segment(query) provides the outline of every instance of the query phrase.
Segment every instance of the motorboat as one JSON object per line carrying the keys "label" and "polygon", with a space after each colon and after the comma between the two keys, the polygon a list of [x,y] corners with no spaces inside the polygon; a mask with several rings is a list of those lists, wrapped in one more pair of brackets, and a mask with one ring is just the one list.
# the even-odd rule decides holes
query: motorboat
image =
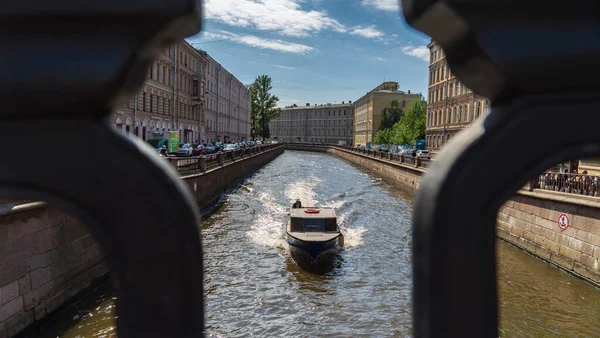
{"label": "motorboat", "polygon": [[337,223],[337,217],[334,208],[314,208],[292,207],[290,213],[290,218],[287,225],[286,232],[287,241],[289,245],[291,256],[298,265],[305,268],[317,267],[331,262],[331,259],[335,257],[340,248],[344,246],[344,238]]}

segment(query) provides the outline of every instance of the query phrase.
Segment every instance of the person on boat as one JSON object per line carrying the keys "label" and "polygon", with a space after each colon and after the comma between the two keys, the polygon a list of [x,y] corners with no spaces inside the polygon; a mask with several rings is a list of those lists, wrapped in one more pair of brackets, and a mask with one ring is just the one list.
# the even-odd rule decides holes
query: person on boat
{"label": "person on boat", "polygon": [[293,208],[302,208],[301,201],[298,199],[297,198],[295,202],[292,207]]}

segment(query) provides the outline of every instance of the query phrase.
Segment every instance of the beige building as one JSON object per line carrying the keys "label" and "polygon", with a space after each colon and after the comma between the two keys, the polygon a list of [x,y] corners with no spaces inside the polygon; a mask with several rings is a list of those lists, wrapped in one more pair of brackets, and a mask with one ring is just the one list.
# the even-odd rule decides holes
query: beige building
{"label": "beige building", "polygon": [[269,126],[271,133],[271,138],[275,140],[287,142],[310,142],[332,144],[337,144],[341,141],[348,145],[352,145],[352,127],[354,115],[354,106],[350,100],[347,104],[343,100],[342,104],[324,104],[311,106],[308,102],[304,107],[292,106],[286,107],[278,118],[271,120]]}
{"label": "beige building", "polygon": [[392,100],[397,100],[404,112],[409,107],[413,100],[419,98],[421,94],[411,94],[410,90],[407,92],[399,91],[398,82],[389,81],[381,84],[356,101],[354,105],[355,115],[354,124],[354,145],[364,145],[368,142],[372,142],[374,136],[379,129],[381,123],[382,111],[385,107],[389,105]]}
{"label": "beige building", "polygon": [[449,68],[443,50],[432,40],[428,46],[430,53],[427,118],[426,133],[427,147],[435,154],[444,144],[458,132],[468,126],[476,119],[488,112],[490,103],[488,99],[474,93],[453,76]]}
{"label": "beige building", "polygon": [[250,94],[246,87],[236,79],[205,52],[194,48],[188,43],[184,41],[170,47],[162,52],[148,70],[147,76],[138,93],[125,104],[114,112],[110,118],[115,128],[125,133],[136,135],[144,140],[152,138],[154,134],[161,134],[166,131],[179,131],[181,143],[196,143],[215,141],[218,135],[220,140],[228,139],[233,140],[247,138],[249,133],[249,118]]}
{"label": "beige building", "polygon": [[218,140],[224,142],[249,140],[250,131],[250,102],[251,98],[250,93],[246,86],[242,83],[210,56],[205,53],[207,62],[205,77],[205,93],[206,97],[205,104],[204,117],[206,133],[206,142],[214,142]]}

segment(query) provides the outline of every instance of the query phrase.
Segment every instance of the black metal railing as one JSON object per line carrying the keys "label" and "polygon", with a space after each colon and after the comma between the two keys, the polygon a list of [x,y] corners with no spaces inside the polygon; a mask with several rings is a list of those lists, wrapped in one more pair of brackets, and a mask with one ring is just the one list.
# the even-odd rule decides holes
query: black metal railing
{"label": "black metal railing", "polygon": [[597,176],[585,174],[572,174],[564,173],[546,172],[539,175],[534,183],[533,189],[538,189],[561,192],[580,195],[596,196],[600,196],[600,176]]}
{"label": "black metal railing", "polygon": [[231,151],[219,152],[211,154],[184,158],[178,157],[167,157],[166,159],[177,171],[182,176],[199,174],[237,161],[246,158],[278,148],[283,146],[283,144],[269,144]]}

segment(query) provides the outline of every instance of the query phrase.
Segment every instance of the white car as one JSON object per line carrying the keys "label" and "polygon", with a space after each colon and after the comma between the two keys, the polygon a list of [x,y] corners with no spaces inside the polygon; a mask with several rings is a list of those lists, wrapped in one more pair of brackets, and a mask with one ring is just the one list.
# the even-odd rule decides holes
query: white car
{"label": "white car", "polygon": [[430,155],[428,150],[418,150],[416,154],[416,157],[428,159],[430,159]]}
{"label": "white car", "polygon": [[235,144],[225,144],[223,148],[224,153],[225,152],[234,151],[240,148]]}
{"label": "white car", "polygon": [[193,154],[193,147],[188,143],[184,144],[180,147],[176,154],[178,156],[192,156]]}

